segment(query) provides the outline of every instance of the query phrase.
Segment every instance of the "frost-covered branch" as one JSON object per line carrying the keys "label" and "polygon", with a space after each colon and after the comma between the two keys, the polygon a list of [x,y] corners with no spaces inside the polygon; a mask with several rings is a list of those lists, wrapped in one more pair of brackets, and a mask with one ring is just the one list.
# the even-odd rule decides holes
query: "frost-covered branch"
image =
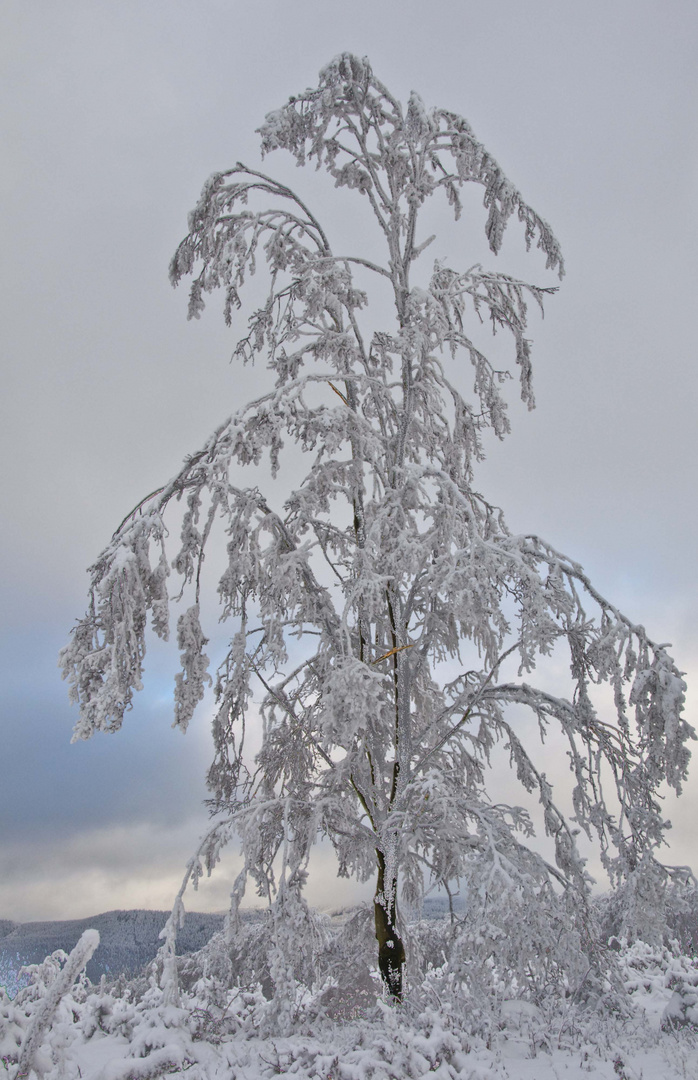
{"label": "frost-covered branch", "polygon": [[33,1070],[40,1077],[46,1069],[37,1062],[37,1056],[44,1038],[50,1027],[62,999],[69,991],[99,945],[100,937],[98,931],[91,929],[84,931],[79,940],[46,990],[32,1016],[22,1043],[13,1080],[26,1080]]}
{"label": "frost-covered branch", "polygon": [[[682,716],[685,684],[668,651],[600,594],[581,567],[535,535],[512,535],[501,512],[473,489],[485,431],[503,438],[509,430],[506,391],[511,375],[476,346],[470,325],[487,321],[510,341],[523,401],[534,407],[528,306],[541,309],[553,285],[534,285],[476,264],[462,271],[439,260],[421,277],[420,209],[443,191],[458,219],[464,183],[483,187],[488,242],[495,255],[512,216],[522,222],[524,244],[542,249],[548,269],[564,273],[559,246],[548,224],[528,206],[464,119],[445,109],[427,109],[414,92],[404,108],[376,78],[368,61],[343,53],[322,70],[318,84],[267,117],[260,130],[264,154],[280,148],[327,171],[338,189],[358,190],[383,247],[383,258],[332,250],[330,229],[290,187],[240,163],[208,180],[170,268],[174,284],[191,274],[190,316],[199,317],[207,294],[222,289],[226,321],[232,322],[248,277],[264,266],[269,281],[265,300],[250,315],[234,357],[243,362],[264,357],[272,384],[217,428],[171,480],[136,505],[92,567],[89,607],[60,658],[80,713],[74,738],[118,729],[141,686],[149,626],[166,640],[172,600],[185,605],[176,627],[181,660],[174,693],[174,724],[185,731],[209,682],[204,558],[212,543],[224,543],[228,561],[217,584],[222,621],[231,627],[230,644],[215,677],[214,759],[208,774],[209,808],[234,824],[246,865],[235,891],[238,903],[248,877],[274,908],[273,964],[282,1015],[291,998],[293,924],[310,933],[302,892],[311,847],[322,834],[333,843],[341,875],[376,876],[374,912],[381,973],[392,999],[401,999],[404,950],[396,916],[400,885],[416,905],[425,891],[424,866],[446,887],[465,881],[486,922],[497,890],[533,907],[543,900],[557,928],[573,926],[580,969],[589,970],[588,879],[574,843],[577,829],[598,839],[605,867],[616,882],[665,873],[655,856],[665,831],[658,794],[664,782],[680,792],[694,732]],[[509,749],[513,778],[539,799],[544,827],[556,843],[552,867],[525,846],[534,824],[524,810],[488,798],[486,773],[497,744]],[[523,707],[536,718],[541,740],[552,725],[564,735],[575,780],[572,815],[567,818],[513,717]],[[359,267],[391,284],[396,319],[383,327],[352,276]],[[552,693],[544,678],[546,660],[564,649],[569,657],[569,693]],[[169,550],[174,504],[180,504],[179,547]],[[535,948],[549,949],[552,935],[535,919]],[[301,450],[306,467],[286,467],[289,442]],[[286,481],[280,498],[266,491],[268,472]],[[254,761],[245,746],[250,724],[259,730]],[[164,946],[173,968],[175,913]],[[243,469],[255,473],[247,487],[239,482]],[[199,870],[196,855],[184,884]]]}

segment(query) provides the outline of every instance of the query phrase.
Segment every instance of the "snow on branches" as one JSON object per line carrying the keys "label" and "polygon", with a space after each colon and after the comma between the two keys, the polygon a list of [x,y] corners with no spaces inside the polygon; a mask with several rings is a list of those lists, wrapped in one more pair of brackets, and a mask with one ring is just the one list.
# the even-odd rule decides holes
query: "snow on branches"
{"label": "snow on branches", "polygon": [[[380,970],[390,996],[401,999],[405,956],[398,914],[399,896],[418,905],[428,879],[448,890],[463,881],[484,906],[503,893],[563,906],[579,920],[575,947],[588,957],[594,952],[586,903],[589,880],[575,842],[579,830],[598,840],[606,869],[617,884],[644,866],[667,878],[655,855],[664,831],[657,790],[664,781],[680,791],[693,731],[681,716],[685,685],[667,651],[599,594],[580,567],[536,536],[511,535],[500,512],[473,489],[473,468],[482,455],[481,432],[508,432],[502,373],[473,343],[465,327],[472,314],[511,334],[524,402],[533,407],[526,304],[553,291],[475,266],[460,272],[438,261],[422,286],[411,282],[412,266],[430,241],[418,239],[419,210],[442,189],[458,217],[463,183],[483,185],[489,245],[496,254],[511,215],[523,222],[525,244],[541,247],[548,267],[564,272],[559,247],[548,225],[528,206],[461,117],[410,98],[406,111],[374,76],[368,62],[344,53],[321,72],[320,84],[268,116],[261,129],[263,152],[282,148],[327,170],[337,186],[359,190],[387,243],[385,263],[332,251],[328,230],[289,187],[241,163],[207,181],[170,268],[173,282],[192,274],[190,316],[200,316],[206,293],[222,288],[228,322],[259,259],[269,269],[269,292],[236,350],[242,360],[265,355],[275,384],[223,423],[168,484],[147,498],[126,518],[92,569],[90,609],[60,657],[80,712],[75,738],[118,729],[141,681],[148,615],[158,636],[168,637],[168,577],[173,571],[193,601],[177,624],[182,663],[175,694],[175,723],[185,730],[209,676],[199,609],[201,564],[216,522],[226,536],[227,564],[217,585],[223,616],[235,625],[230,648],[216,677],[215,758],[208,775],[212,807],[242,840],[246,872],[273,904],[279,994],[291,978],[285,910],[302,930],[308,918],[301,896],[311,847],[322,834],[332,840],[342,875],[376,876],[375,921]],[[537,799],[556,854],[554,866],[525,846],[532,824],[522,808],[491,802],[485,785],[491,753],[498,743],[508,749],[514,776]],[[573,814],[565,814],[515,722],[523,707],[535,717],[542,736],[553,724],[563,733],[574,781]],[[290,484],[282,507],[262,492],[264,476],[282,469],[285,441],[296,443],[311,462],[302,483]],[[395,325],[371,326],[368,294],[352,280],[357,266],[390,282],[396,302]],[[528,683],[541,661],[563,645],[568,649],[572,688],[565,698]],[[261,694],[261,747],[253,763],[242,754],[252,695]],[[185,498],[180,551],[167,553],[165,519],[171,503]],[[595,686],[610,685],[610,710],[600,713]],[[257,467],[260,485],[240,486],[245,467]]]}

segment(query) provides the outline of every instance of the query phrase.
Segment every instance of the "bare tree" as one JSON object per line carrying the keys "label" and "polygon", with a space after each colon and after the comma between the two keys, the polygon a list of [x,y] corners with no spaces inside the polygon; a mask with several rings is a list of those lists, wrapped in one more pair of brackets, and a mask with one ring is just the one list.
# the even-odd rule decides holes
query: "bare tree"
{"label": "bare tree", "polygon": [[[463,272],[440,262],[415,285],[412,267],[433,238],[420,236],[417,221],[427,198],[444,195],[459,218],[463,184],[483,186],[488,246],[497,254],[510,216],[522,222],[526,246],[542,249],[547,268],[564,273],[560,249],[551,229],[525,202],[461,117],[444,109],[427,110],[414,92],[405,110],[361,59],[344,53],[322,70],[319,83],[267,117],[261,129],[263,153],[282,148],[327,170],[337,187],[356,188],[385,242],[385,261],[333,251],[326,227],[290,187],[240,163],[208,180],[170,268],[173,283],[192,273],[189,315],[199,318],[207,292],[223,289],[227,322],[240,305],[240,290],[258,260],[266,262],[270,281],[267,299],[252,315],[235,354],[243,361],[266,355],[275,385],[224,422],[166,486],[148,496],[128,515],[92,568],[91,605],[61,657],[81,712],[74,738],[118,729],[141,681],[148,611],[156,634],[168,637],[168,576],[173,568],[192,601],[177,622],[182,671],[175,678],[175,725],[185,731],[209,676],[199,605],[204,551],[217,519],[227,534],[228,565],[218,584],[223,617],[236,627],[216,679],[215,758],[207,776],[216,823],[187,872],[196,879],[233,831],[242,839],[246,867],[232,894],[238,905],[248,875],[274,905],[274,974],[278,987],[291,975],[284,928],[309,918],[302,893],[311,847],[322,834],[334,844],[341,876],[375,877],[375,926],[380,971],[390,997],[402,998],[405,948],[398,917],[398,894],[419,903],[427,879],[447,888],[468,879],[485,899],[510,889],[533,906],[552,891],[584,906],[589,880],[574,837],[580,831],[597,838],[606,868],[616,884],[636,872],[665,875],[654,854],[665,830],[656,789],[665,781],[678,791],[686,772],[691,729],[681,717],[685,685],[667,652],[598,593],[579,566],[535,535],[511,535],[500,512],[473,489],[473,473],[487,428],[503,438],[509,426],[501,387],[509,373],[495,368],[469,335],[465,318],[475,315],[513,338],[522,399],[533,408],[526,304],[554,292],[475,265]],[[495,745],[507,748],[516,778],[541,803],[546,831],[555,840],[554,866],[525,845],[532,824],[524,809],[490,801],[484,778]],[[516,727],[521,707],[535,715],[542,736],[554,723],[565,735],[574,779],[573,815],[565,814]],[[259,486],[239,487],[242,467],[267,461],[276,475],[289,437],[313,462],[279,509]],[[530,685],[526,676],[561,642],[570,650],[571,693],[564,698]],[[395,322],[386,330],[371,325],[367,294],[355,282],[371,277],[394,298]],[[261,693],[261,748],[251,764],[243,750],[254,687]],[[169,561],[164,518],[170,502],[186,499],[179,552]],[[594,687],[605,682],[611,689],[609,708],[600,719]]]}

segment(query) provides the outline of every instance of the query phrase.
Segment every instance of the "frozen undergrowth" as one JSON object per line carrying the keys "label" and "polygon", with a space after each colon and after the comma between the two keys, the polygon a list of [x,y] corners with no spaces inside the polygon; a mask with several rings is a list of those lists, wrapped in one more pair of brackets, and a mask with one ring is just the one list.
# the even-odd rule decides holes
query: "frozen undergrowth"
{"label": "frozen undergrowth", "polygon": [[[31,1075],[47,1080],[139,1080],[182,1074],[193,1080],[258,1080],[284,1075],[305,1080],[415,1080],[425,1076],[464,1080],[553,1080],[596,1077],[612,1080],[668,1080],[698,1077],[698,1016],[693,1014],[698,982],[698,962],[675,949],[620,942],[616,965],[621,988],[582,1002],[551,995],[535,1003],[528,997],[508,997],[506,987],[494,988],[488,999],[467,998],[457,992],[447,970],[432,967],[399,1008],[386,1005],[380,998],[380,980],[366,973],[362,982],[355,970],[343,986],[331,979],[311,990],[298,986],[290,1006],[293,1026],[287,1035],[273,1033],[279,1007],[263,993],[261,985],[229,989],[213,975],[201,976],[181,991],[179,1007],[168,1005],[154,968],[145,978],[93,986],[82,973],[74,979],[78,946],[70,958],[60,951],[25,972],[31,981],[12,999],[0,990],[0,1057],[9,1080]],[[42,1029],[40,1016],[51,1020]]]}

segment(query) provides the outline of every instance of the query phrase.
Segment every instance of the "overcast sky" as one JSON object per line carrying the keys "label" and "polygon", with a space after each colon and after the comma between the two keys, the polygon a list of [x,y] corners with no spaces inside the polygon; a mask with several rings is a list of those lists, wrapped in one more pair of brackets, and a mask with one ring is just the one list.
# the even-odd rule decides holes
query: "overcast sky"
{"label": "overcast sky", "polygon": [[[568,272],[543,321],[533,324],[536,412],[512,406],[513,434],[492,450],[477,479],[480,491],[504,508],[512,530],[537,532],[584,565],[600,590],[672,650],[690,682],[689,720],[698,721],[697,464],[698,129],[697,102],[698,8],[693,0],[525,0],[454,0],[256,1],[216,0],[5,0],[0,13],[2,282],[2,693],[0,697],[0,916],[21,920],[81,917],[118,907],[169,907],[195,840],[206,825],[203,776],[209,760],[208,709],[203,705],[185,738],[171,729],[171,662],[163,648],[152,650],[146,688],[120,734],[69,745],[74,716],[56,667],[56,654],[84,609],[88,567],[132,505],[162,482],[255,387],[260,372],[241,372],[228,364],[235,342],[214,301],[200,322],[186,323],[186,292],[169,288],[166,269],[205,178],[239,160],[258,165],[256,126],[291,94],[316,83],[318,69],[341,50],[368,56],[378,76],[402,100],[415,88],[426,102],[462,113],[531,205],[551,223],[563,246]],[[668,810],[675,826],[668,861],[697,864],[698,762],[683,800]],[[481,212],[443,240],[453,263],[464,269],[483,256]],[[497,267],[550,285],[540,256],[524,258],[521,234],[512,226]],[[334,878],[331,859],[319,856],[310,893],[320,905],[357,896]],[[204,910],[225,908],[233,857],[187,906]],[[273,154],[264,167],[315,194],[321,182]]]}

